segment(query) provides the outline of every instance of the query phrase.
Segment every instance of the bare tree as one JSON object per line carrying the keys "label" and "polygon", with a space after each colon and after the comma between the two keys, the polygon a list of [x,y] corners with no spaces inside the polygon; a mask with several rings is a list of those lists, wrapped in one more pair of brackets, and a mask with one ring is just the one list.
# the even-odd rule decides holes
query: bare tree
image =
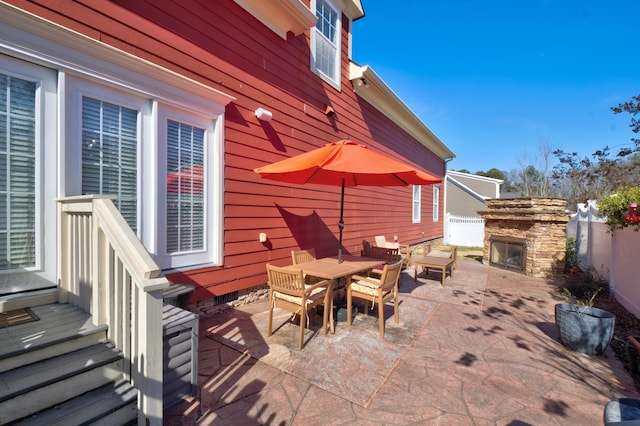
{"label": "bare tree", "polygon": [[[559,162],[553,169],[554,184],[569,201],[569,206],[574,206],[578,203],[583,203],[590,199],[597,199],[623,187],[640,186],[640,139],[632,137],[630,144],[626,144],[619,148],[616,154],[612,155],[608,146],[596,151],[589,156],[582,156],[575,152],[566,152],[562,150],[556,150],[552,153],[558,158]],[[640,112],[640,95],[633,96],[631,100],[610,109],[616,114],[625,112],[631,115],[630,127],[635,134],[640,133],[640,121],[636,117]]]}
{"label": "bare tree", "polygon": [[551,181],[553,150],[548,139],[541,138],[537,146],[538,161],[540,177],[538,195],[543,196],[549,196],[553,195]]}
{"label": "bare tree", "polygon": [[598,150],[589,156],[581,156],[576,152],[568,153],[562,150],[554,150],[554,155],[559,159],[559,163],[554,167],[553,176],[555,181],[562,190],[562,196],[568,199],[570,206],[574,206],[578,203],[583,203],[590,199],[597,199],[601,196],[608,194],[623,186],[640,186],[640,156],[636,154],[618,154],[612,157],[607,146],[603,149]]}
{"label": "bare tree", "polygon": [[547,139],[540,139],[535,151],[533,159],[530,160],[527,153],[523,152],[518,160],[519,169],[511,172],[514,187],[524,196],[550,196],[555,195],[555,188],[551,183],[551,179],[553,152],[551,145]]}

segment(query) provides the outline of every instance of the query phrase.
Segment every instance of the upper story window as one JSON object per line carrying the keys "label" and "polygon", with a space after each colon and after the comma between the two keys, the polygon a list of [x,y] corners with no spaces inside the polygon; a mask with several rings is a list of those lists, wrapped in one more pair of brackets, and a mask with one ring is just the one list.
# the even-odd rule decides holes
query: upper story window
{"label": "upper story window", "polygon": [[413,198],[412,221],[414,223],[421,223],[421,186],[417,185],[413,185]]}
{"label": "upper story window", "polygon": [[317,24],[311,33],[311,69],[336,88],[340,89],[340,76],[341,12],[335,6],[331,0],[314,0],[315,6],[315,11],[318,18]]}
{"label": "upper story window", "polygon": [[438,222],[439,220],[439,197],[440,189],[439,185],[434,185],[433,188],[433,222]]}

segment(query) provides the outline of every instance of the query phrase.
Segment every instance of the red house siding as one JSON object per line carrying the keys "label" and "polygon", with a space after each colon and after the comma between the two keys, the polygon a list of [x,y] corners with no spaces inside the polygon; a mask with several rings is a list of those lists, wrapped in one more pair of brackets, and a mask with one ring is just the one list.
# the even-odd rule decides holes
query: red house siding
{"label": "red house siding", "polygon": [[[90,37],[223,91],[237,99],[226,107],[224,158],[224,265],[170,274],[171,281],[196,283],[198,287],[194,299],[198,300],[266,283],[265,263],[290,264],[290,251],[297,248],[315,247],[320,257],[337,253],[340,192],[338,187],[313,185],[301,186],[279,184],[262,179],[251,170],[257,167],[316,148],[322,144],[347,137],[441,177],[445,171],[444,161],[355,94],[349,80],[348,36],[350,23],[343,15],[341,91],[334,89],[310,70],[310,33],[283,40],[231,0],[218,0],[214,2],[135,1],[121,0],[34,1],[10,0],[12,4]],[[379,188],[358,187],[345,190],[345,224],[343,244],[346,252],[359,253],[362,239],[373,239],[374,235],[396,236],[405,244],[443,236],[443,222],[432,222],[432,189],[426,186],[422,192],[422,223],[412,224],[412,187]],[[253,114],[258,106],[273,111],[273,120],[260,123]],[[259,232],[268,233],[267,245],[258,241]],[[331,117],[323,114],[328,104],[336,111]],[[443,217],[443,193],[441,189],[439,217]]]}

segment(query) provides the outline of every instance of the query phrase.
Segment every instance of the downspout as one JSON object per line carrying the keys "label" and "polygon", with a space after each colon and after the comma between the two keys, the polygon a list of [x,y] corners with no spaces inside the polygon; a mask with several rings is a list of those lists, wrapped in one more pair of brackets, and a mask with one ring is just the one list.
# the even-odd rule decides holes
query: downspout
{"label": "downspout", "polygon": [[444,234],[443,239],[445,244],[449,244],[449,225],[447,207],[447,196],[448,190],[447,173],[448,163],[455,157],[448,157],[444,159],[445,171],[444,169],[443,190],[444,194],[443,198],[443,202],[444,206],[443,205]]}

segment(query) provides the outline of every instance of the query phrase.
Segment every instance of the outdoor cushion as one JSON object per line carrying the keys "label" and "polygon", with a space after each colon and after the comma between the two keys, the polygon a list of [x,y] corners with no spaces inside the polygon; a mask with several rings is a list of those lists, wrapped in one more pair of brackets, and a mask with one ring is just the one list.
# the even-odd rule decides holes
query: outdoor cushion
{"label": "outdoor cushion", "polygon": [[[291,295],[277,291],[275,291],[275,297],[300,305],[303,302],[301,297]],[[322,287],[318,287],[320,288],[313,289],[307,298],[307,304],[310,304],[316,300],[323,297],[325,292],[326,288]]]}
{"label": "outdoor cushion", "polygon": [[429,256],[439,257],[448,258],[451,256],[451,252],[442,251],[438,250],[433,250],[428,253]]}
{"label": "outdoor cushion", "polygon": [[[378,290],[380,286],[380,279],[370,278],[369,279],[376,282],[374,283],[368,281],[360,280],[351,282],[352,290],[358,292],[375,296],[378,294]],[[388,292],[383,293],[387,294]]]}

